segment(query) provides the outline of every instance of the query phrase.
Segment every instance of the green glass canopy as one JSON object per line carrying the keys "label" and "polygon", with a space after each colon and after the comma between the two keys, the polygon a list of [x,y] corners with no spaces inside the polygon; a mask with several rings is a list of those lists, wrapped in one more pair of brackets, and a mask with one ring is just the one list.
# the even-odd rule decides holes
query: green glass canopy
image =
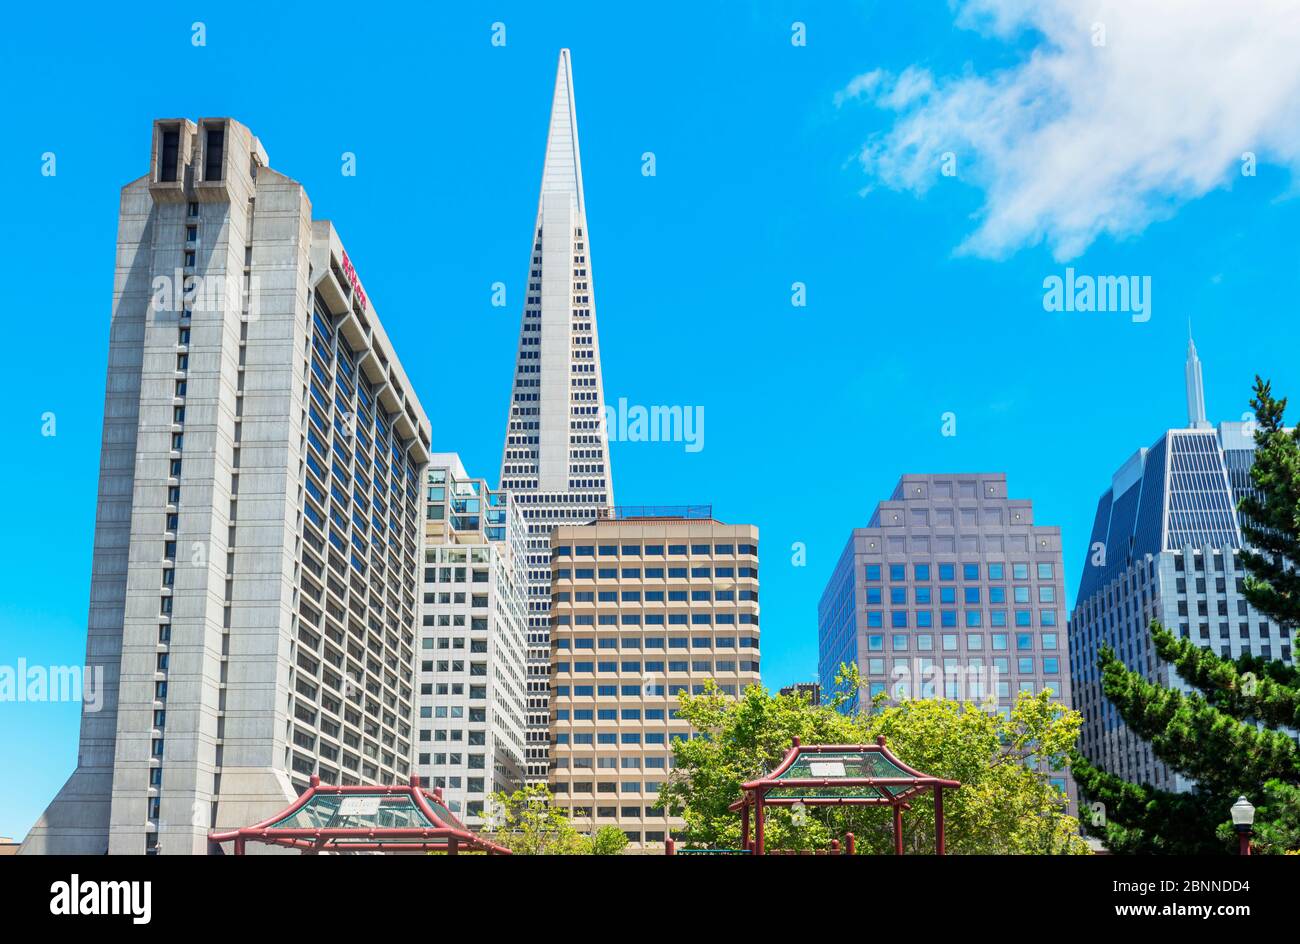
{"label": "green glass canopy", "polygon": [[[463,830],[463,825],[442,805],[431,799],[425,799],[442,823],[432,822],[416,804],[409,793],[390,794],[377,791],[373,794],[360,793],[336,794],[315,794],[301,807],[271,825],[272,829],[437,829],[447,827]],[[344,836],[339,842],[350,841]],[[368,841],[361,837],[355,841]]]}
{"label": "green glass canopy", "polygon": [[[835,784],[836,780],[892,778],[912,780],[916,775],[898,766],[879,752],[841,752],[837,753],[801,753],[786,770],[772,778],[776,785],[768,789],[767,796],[772,799],[795,798],[881,798],[900,795],[914,789],[912,784],[904,784],[876,786],[856,784]],[[825,785],[780,785],[786,780],[827,780]]]}

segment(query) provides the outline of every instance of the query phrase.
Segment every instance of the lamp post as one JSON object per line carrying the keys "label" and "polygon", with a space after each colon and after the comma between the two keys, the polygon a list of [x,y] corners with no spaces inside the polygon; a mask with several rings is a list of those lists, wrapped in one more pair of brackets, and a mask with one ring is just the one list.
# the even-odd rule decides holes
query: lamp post
{"label": "lamp post", "polygon": [[1239,855],[1251,855],[1251,839],[1255,814],[1255,807],[1242,795],[1231,807],[1231,814],[1233,825],[1239,836]]}

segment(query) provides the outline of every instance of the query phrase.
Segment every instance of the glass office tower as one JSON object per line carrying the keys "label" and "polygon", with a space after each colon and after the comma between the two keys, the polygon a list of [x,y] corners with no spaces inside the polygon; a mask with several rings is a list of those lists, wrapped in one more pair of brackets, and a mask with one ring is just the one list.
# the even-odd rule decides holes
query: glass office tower
{"label": "glass office tower", "polygon": [[1087,758],[1125,779],[1171,790],[1185,790],[1192,784],[1157,761],[1148,743],[1133,735],[1102,693],[1096,653],[1103,644],[1111,647],[1129,668],[1162,685],[1187,690],[1172,668],[1157,658],[1148,627],[1153,618],[1182,637],[1234,658],[1246,653],[1291,661],[1291,643],[1278,625],[1258,613],[1245,599],[1238,501],[1252,489],[1249,476],[1255,446],[1250,422],[1225,422],[1214,428],[1205,420],[1200,361],[1190,340],[1186,369],[1188,427],[1167,430],[1149,447],[1140,449],[1119,468],[1099,502],[1069,628],[1074,705],[1086,719],[1079,746]]}

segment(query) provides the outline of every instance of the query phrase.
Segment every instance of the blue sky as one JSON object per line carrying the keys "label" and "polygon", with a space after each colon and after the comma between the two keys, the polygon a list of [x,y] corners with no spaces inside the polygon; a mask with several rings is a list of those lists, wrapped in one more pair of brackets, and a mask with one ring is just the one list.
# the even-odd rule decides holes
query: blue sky
{"label": "blue sky", "polygon": [[[54,16],[30,5],[13,10],[0,41],[0,76],[10,90],[0,173],[9,184],[0,234],[8,307],[9,391],[1,407],[8,448],[0,479],[10,503],[0,555],[0,664],[79,665],[83,658],[119,188],[145,172],[154,117],[232,115],[259,135],[276,168],[305,184],[318,217],[333,219],[433,422],[434,448],[459,451],[472,473],[497,477],[556,56],[572,48],[606,400],[705,407],[705,449],[688,454],[679,443],[616,443],[611,450],[616,497],[621,504],[713,503],[716,518],[762,529],[763,679],[772,686],[815,677],[817,597],[846,540],[905,472],[1006,471],[1012,496],[1032,498],[1037,520],[1064,529],[1068,594],[1073,596],[1097,499],[1124,458],[1185,418],[1182,369],[1189,317],[1202,355],[1210,419],[1240,419],[1256,371],[1283,393],[1299,393],[1294,139],[1292,65],[1249,76],[1259,94],[1202,122],[1225,78],[1207,65],[1234,51],[1265,62],[1291,25],[1217,35],[1232,49],[1197,53],[1191,27],[1163,31],[1107,0],[1107,45],[1074,44],[1082,27],[1052,2],[1038,21],[1012,0],[960,4],[917,3],[568,5],[490,4],[376,15],[350,4],[175,6],[128,21],[98,6]],[[76,764],[77,706],[0,703],[0,834],[21,837]],[[1152,318],[1043,311],[1043,280],[1069,265],[1081,273],[1152,277]],[[1257,150],[1257,175],[1241,176],[1234,154]],[[1050,88],[1034,64],[1044,51],[1056,63]],[[936,157],[952,148],[958,175],[941,176]],[[490,305],[495,281],[507,283],[508,307]],[[791,283],[806,283],[807,307],[791,306]],[[357,177],[340,174],[342,152],[356,153]],[[206,23],[207,46],[190,45],[193,21]],[[506,23],[506,46],[490,45],[492,22]],[[957,436],[941,436],[942,413],[956,413]],[[806,23],[807,46],[791,45],[793,21]],[[657,176],[641,175],[643,152],[655,152]],[[57,176],[41,176],[43,153],[56,154]],[[1169,87],[1143,81],[1140,67],[1158,69]],[[807,546],[807,566],[791,565],[794,543]],[[44,413],[56,414],[56,436],[41,436]]]}

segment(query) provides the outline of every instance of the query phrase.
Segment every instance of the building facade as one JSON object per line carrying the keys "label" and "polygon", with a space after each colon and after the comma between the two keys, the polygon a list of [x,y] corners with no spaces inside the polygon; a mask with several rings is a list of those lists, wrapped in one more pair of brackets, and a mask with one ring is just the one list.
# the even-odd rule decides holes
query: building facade
{"label": "building facade", "polygon": [[1171,631],[1233,659],[1248,654],[1292,662],[1291,642],[1282,628],[1256,611],[1244,597],[1245,571],[1239,557],[1243,544],[1236,504],[1252,489],[1249,476],[1255,445],[1250,422],[1225,422],[1214,428],[1206,421],[1199,359],[1190,340],[1186,367],[1188,427],[1167,430],[1149,447],[1140,449],[1119,468],[1099,502],[1069,628],[1074,705],[1085,717],[1079,747],[1091,761],[1128,780],[1176,791],[1187,790],[1192,783],[1156,759],[1148,743],[1133,734],[1103,694],[1097,661],[1099,647],[1109,645],[1129,668],[1161,686],[1189,690],[1172,668],[1157,657],[1148,627],[1154,618]]}
{"label": "building facade", "polygon": [[551,785],[557,805],[565,809],[578,829],[591,832],[610,824],[624,830],[634,851],[659,846],[683,821],[666,816],[657,796],[672,767],[671,741],[692,736],[690,726],[676,717],[681,692],[701,693],[710,679],[730,697],[759,682],[759,627],[758,528],[721,524],[704,508],[697,517],[638,509],[634,517],[615,513],[586,525],[557,527],[552,535],[552,626]]}
{"label": "building facade", "polygon": [[450,810],[472,827],[482,826],[485,801],[492,792],[517,790],[524,782],[524,728],[526,720],[525,660],[527,655],[523,524],[504,492],[492,489],[486,480],[469,477],[456,453],[432,454],[426,474],[426,507],[423,598],[421,620],[416,772],[424,786],[439,787]]}
{"label": "building facade", "polygon": [[[854,530],[828,582],[819,604],[819,682],[824,699],[840,689],[835,680],[842,664],[857,665],[865,690],[850,694],[849,709],[861,706],[861,698],[886,693],[891,700],[938,697],[989,704],[1005,716],[1020,692],[1037,693],[1049,688],[1064,705],[1072,703],[1065,635],[1065,611],[1060,529],[1035,523],[1031,500],[1009,497],[1005,475],[998,473],[903,475],[889,500],[879,503],[867,527]],[[1055,784],[1073,794],[1067,773],[1052,772]]]}
{"label": "building facade", "polygon": [[530,782],[545,782],[548,768],[550,592],[550,531],[557,525],[586,523],[614,505],[604,414],[604,399],[592,273],[590,236],[587,225],[569,50],[560,53],[553,98],[537,217],[532,236],[527,286],[499,484],[519,507],[527,526],[528,690],[527,770]]}
{"label": "building facade", "polygon": [[821,688],[819,683],[812,682],[810,683],[797,683],[781,688],[778,693],[783,696],[805,696],[809,699],[809,703],[814,706],[820,705],[820,696]]}
{"label": "building facade", "polygon": [[418,557],[422,531],[421,477],[429,454],[429,424],[340,239],[329,222],[314,220],[304,187],[272,169],[264,149],[247,128],[229,118],[155,121],[150,172],[122,189],[88,626],[87,666],[104,677],[103,710],[82,715],[78,767],[26,838],[24,853],[204,853],[209,828],[247,825],[284,807],[315,773],[328,783],[386,783],[409,777],[413,745]]}

